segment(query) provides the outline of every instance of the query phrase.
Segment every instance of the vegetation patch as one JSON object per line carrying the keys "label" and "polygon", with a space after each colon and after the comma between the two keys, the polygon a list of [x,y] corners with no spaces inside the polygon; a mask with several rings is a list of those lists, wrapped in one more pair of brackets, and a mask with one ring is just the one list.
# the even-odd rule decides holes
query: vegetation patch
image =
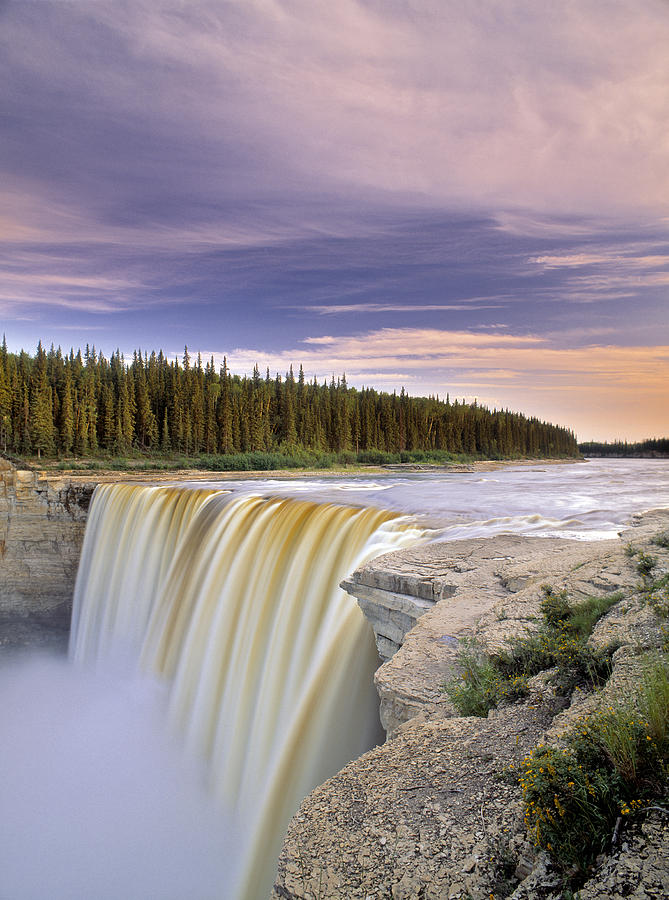
{"label": "vegetation patch", "polygon": [[656,614],[661,618],[669,618],[669,573],[653,580],[647,587],[646,591],[648,603]]}
{"label": "vegetation patch", "polygon": [[652,538],[651,543],[661,548],[665,549],[669,549],[669,532],[664,532],[659,534]]}
{"label": "vegetation patch", "polygon": [[[134,472],[198,470],[232,472],[291,470],[297,469],[318,470],[338,468],[408,464],[444,465],[454,463],[470,463],[482,458],[480,454],[475,455],[436,450],[432,451],[404,451],[396,453],[381,451],[344,451],[332,452],[292,446],[274,451],[250,451],[234,453],[217,453],[188,456],[181,454],[162,455],[150,452],[130,451],[124,455],[115,455],[111,453],[99,453],[94,457],[74,458],[70,457],[51,462],[44,458],[39,461],[40,468],[62,471],[125,471]],[[23,468],[30,468],[25,460],[17,459],[16,464]]]}
{"label": "vegetation patch", "polygon": [[638,573],[644,580],[649,578],[657,564],[657,558],[640,550],[636,555],[637,560],[636,567]]}
{"label": "vegetation patch", "polygon": [[587,646],[586,642],[599,618],[623,598],[620,593],[592,597],[579,604],[571,605],[565,590],[557,591],[545,584],[542,589],[544,594],[541,604],[542,622],[538,632],[510,641],[506,650],[488,656],[473,644],[465,645],[459,657],[460,677],[444,685],[447,695],[461,715],[486,716],[489,710],[528,695],[528,678],[548,669],[555,669],[552,679],[557,695],[568,696],[575,687],[588,688],[606,683],[611,671],[611,656],[615,648],[596,649]]}
{"label": "vegetation patch", "polygon": [[669,438],[658,439],[654,438],[634,443],[617,441],[613,442],[583,442],[579,444],[579,450],[585,457],[650,457],[665,457],[669,455]]}
{"label": "vegetation patch", "polygon": [[[669,618],[669,572],[657,576],[656,571],[658,564],[658,558],[637,548],[630,543],[625,548],[626,555],[636,559],[636,569],[641,578],[640,592],[653,610],[661,618]],[[662,549],[669,549],[669,532],[662,532],[650,540],[652,544]]]}
{"label": "vegetation patch", "polygon": [[580,721],[574,731],[567,736],[564,748],[540,746],[523,761],[520,780],[525,808],[525,824],[537,846],[549,852],[557,866],[576,880],[585,873],[597,855],[615,845],[622,824],[630,818],[645,811],[650,803],[666,803],[669,772],[669,655],[658,652],[647,664],[637,696],[627,704],[609,708]]}

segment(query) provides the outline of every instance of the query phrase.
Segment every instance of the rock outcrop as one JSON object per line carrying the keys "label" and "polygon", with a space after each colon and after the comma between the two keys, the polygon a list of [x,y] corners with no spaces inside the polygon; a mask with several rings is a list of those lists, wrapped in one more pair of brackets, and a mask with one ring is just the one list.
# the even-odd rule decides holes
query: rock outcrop
{"label": "rock outcrop", "polygon": [[[509,636],[534,626],[534,619],[539,615],[540,584],[568,579],[575,598],[634,585],[635,573],[621,553],[620,540],[593,543],[503,535],[485,539],[430,543],[375,558],[350,576],[341,586],[354,595],[373,626],[382,658],[391,641],[389,623],[393,626],[392,641],[400,648],[376,671],[375,680],[380,699],[381,720],[389,738],[393,736],[401,724],[416,716],[453,715],[454,711],[441,689],[441,683],[453,671],[461,640],[475,634],[488,650],[501,646]],[[401,611],[404,620],[389,615]],[[401,634],[400,621],[407,626]],[[649,519],[646,528],[655,528]]]}
{"label": "rock outcrop", "polygon": [[0,455],[0,648],[45,645],[60,649],[66,645],[70,623],[73,593],[89,507],[97,483],[124,480],[160,482],[182,479],[194,480],[212,478],[210,473],[134,473],[105,472],[86,474],[65,473],[61,474],[18,469]]}
{"label": "rock outcrop", "polygon": [[69,628],[72,597],[89,504],[96,482],[68,477],[46,476],[38,472],[18,470],[3,460],[0,472],[0,625],[1,643],[7,644],[64,642]]}
{"label": "rock outcrop", "polygon": [[[510,896],[514,900],[559,900],[561,880],[546,854],[535,852],[524,831],[520,788],[508,769],[539,743],[559,739],[570,718],[609,700],[612,692],[629,694],[642,653],[664,641],[661,622],[639,595],[639,574],[624,548],[627,541],[648,550],[650,537],[669,528],[669,511],[639,516],[621,540],[589,543],[501,537],[485,541],[424,546],[376,560],[369,566],[387,567],[388,585],[405,570],[433,584],[435,592],[447,584],[446,596],[433,605],[408,632],[399,651],[378,670],[377,679],[390,740],[353,762],[306,798],[288,828],[272,898],[287,900],[363,900],[437,898],[480,900]],[[457,642],[470,634],[486,649],[498,649],[507,639],[537,629],[543,584],[567,588],[572,600],[621,590],[624,596],[599,623],[590,642],[619,644],[610,689],[599,695],[574,694],[572,709],[534,679],[529,700],[490,713],[486,719],[457,717],[441,691],[441,682],[457,669]],[[582,889],[582,898],[634,896],[642,900],[669,896],[669,817],[659,811],[643,823],[627,828],[617,853],[607,858]],[[651,547],[661,571],[669,571],[669,550]],[[370,567],[349,579],[352,585],[370,583]]]}
{"label": "rock outcrop", "polygon": [[[591,543],[501,536],[489,539],[425,545],[374,560],[346,580],[344,587],[357,598],[373,625],[384,663],[375,674],[388,741],[349,765],[305,799],[288,829],[272,897],[287,900],[324,900],[441,898],[554,900],[562,895],[548,856],[535,853],[523,830],[519,789],[508,770],[539,742],[559,741],[573,719],[630,690],[638,674],[642,654],[666,641],[659,619],[638,594],[638,575],[624,548],[627,541],[648,550],[650,536],[669,529],[669,511],[639,516],[621,540]],[[121,477],[49,476],[33,471],[18,471],[0,459],[0,643],[50,643],[66,639],[75,579],[90,498],[98,481]],[[484,649],[495,650],[512,637],[537,628],[542,583],[567,588],[572,599],[622,590],[624,597],[599,623],[590,640],[594,645],[619,644],[612,679],[602,695],[574,696],[567,710],[537,675],[528,701],[489,714],[487,719],[459,718],[441,690],[443,681],[457,671],[457,650],[463,638],[473,635]],[[582,900],[633,896],[639,899],[669,897],[669,824],[664,813],[656,812],[624,833],[618,853],[606,859],[581,891]],[[669,570],[669,550],[652,547],[663,571]]]}

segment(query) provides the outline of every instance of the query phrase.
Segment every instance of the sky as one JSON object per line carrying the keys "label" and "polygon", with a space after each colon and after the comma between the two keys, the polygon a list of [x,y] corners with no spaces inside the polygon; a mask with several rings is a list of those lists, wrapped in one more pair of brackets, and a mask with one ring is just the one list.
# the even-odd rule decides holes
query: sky
{"label": "sky", "polygon": [[492,408],[510,408],[573,428],[580,440],[632,440],[669,435],[669,0],[232,0],[0,0],[0,327],[11,350],[35,350],[38,340],[68,349],[92,345],[104,352],[162,349],[171,357],[200,352],[240,374],[303,365],[307,377],[345,376],[350,385],[476,400]]}

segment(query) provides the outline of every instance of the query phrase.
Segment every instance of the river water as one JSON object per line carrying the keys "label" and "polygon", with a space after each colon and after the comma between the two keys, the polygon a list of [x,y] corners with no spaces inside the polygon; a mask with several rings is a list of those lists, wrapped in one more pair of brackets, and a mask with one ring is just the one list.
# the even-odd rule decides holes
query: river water
{"label": "river water", "polygon": [[316,501],[380,507],[420,516],[437,531],[436,538],[448,540],[490,536],[501,533],[562,537],[583,540],[614,538],[625,527],[633,514],[656,508],[669,508],[669,459],[599,460],[574,463],[510,466],[487,472],[443,472],[390,473],[369,477],[365,475],[253,480],[236,479],[227,485],[235,490],[286,496],[306,496]]}

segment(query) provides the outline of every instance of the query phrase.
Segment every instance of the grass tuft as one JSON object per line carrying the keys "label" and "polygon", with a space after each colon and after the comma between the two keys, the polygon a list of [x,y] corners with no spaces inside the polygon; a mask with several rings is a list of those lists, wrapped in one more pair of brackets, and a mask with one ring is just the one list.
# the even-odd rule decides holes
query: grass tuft
{"label": "grass tuft", "polygon": [[510,641],[507,650],[488,656],[471,644],[464,648],[459,658],[460,677],[444,685],[445,692],[461,715],[485,716],[490,709],[527,696],[529,678],[547,669],[556,668],[552,678],[557,694],[567,697],[576,687],[587,688],[604,684],[611,672],[611,656],[614,648],[596,649],[587,646],[586,642],[599,618],[623,598],[619,592],[589,599],[572,607],[565,590],[555,591],[545,584],[541,608],[543,622],[538,632]]}
{"label": "grass tuft", "polygon": [[664,532],[657,535],[651,539],[651,543],[661,548],[665,549],[669,549],[669,532]]}
{"label": "grass tuft", "polygon": [[638,573],[645,579],[649,578],[653,570],[657,564],[657,558],[640,550],[637,555],[637,561],[636,568]]}

